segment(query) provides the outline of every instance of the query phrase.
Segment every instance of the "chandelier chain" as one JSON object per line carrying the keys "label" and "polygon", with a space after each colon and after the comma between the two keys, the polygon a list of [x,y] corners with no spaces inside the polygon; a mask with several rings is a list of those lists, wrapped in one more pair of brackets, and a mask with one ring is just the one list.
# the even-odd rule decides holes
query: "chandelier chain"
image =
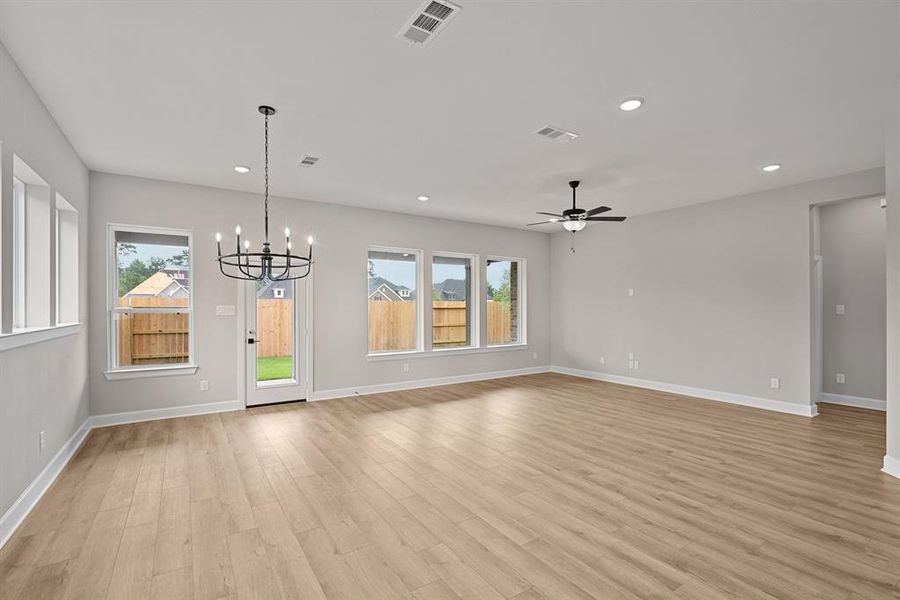
{"label": "chandelier chain", "polygon": [[264,154],[265,168],[265,198],[264,202],[265,206],[265,242],[268,243],[269,228],[268,215],[269,191],[269,160],[268,156],[269,152],[269,115],[265,114]]}

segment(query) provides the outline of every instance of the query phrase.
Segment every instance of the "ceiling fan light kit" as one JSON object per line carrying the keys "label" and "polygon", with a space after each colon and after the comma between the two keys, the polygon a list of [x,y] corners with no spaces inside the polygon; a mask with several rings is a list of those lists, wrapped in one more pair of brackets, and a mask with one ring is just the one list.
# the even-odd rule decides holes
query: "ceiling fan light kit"
{"label": "ceiling fan light kit", "polygon": [[289,228],[285,227],[285,250],[280,253],[273,253],[270,248],[269,235],[269,190],[268,127],[269,117],[276,113],[275,109],[269,106],[263,105],[257,109],[265,117],[264,138],[265,168],[264,218],[264,241],[260,252],[250,252],[250,240],[244,240],[243,249],[241,243],[241,225],[235,227],[236,251],[232,253],[222,254],[222,233],[216,233],[217,259],[222,274],[233,279],[268,282],[275,281],[285,281],[301,279],[309,275],[312,263],[312,237],[307,237],[308,251],[307,256],[292,255],[292,246]]}
{"label": "ceiling fan light kit", "polygon": [[562,223],[563,228],[572,233],[578,232],[585,228],[588,222],[623,222],[627,217],[611,216],[596,216],[611,210],[611,208],[605,206],[601,206],[588,210],[576,207],[576,190],[580,183],[577,179],[569,182],[569,185],[572,190],[572,208],[563,210],[562,213],[555,213],[540,211],[535,214],[551,217],[545,221],[527,224],[527,226],[532,226],[550,223]]}

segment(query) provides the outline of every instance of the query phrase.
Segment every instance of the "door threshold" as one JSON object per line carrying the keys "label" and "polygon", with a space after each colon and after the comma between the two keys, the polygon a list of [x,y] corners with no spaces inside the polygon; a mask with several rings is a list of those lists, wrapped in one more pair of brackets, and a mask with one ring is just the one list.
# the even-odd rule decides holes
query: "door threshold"
{"label": "door threshold", "polygon": [[288,404],[301,403],[305,403],[307,399],[303,398],[302,399],[290,400],[272,402],[266,403],[256,404],[245,406],[246,409],[250,409],[254,408]]}

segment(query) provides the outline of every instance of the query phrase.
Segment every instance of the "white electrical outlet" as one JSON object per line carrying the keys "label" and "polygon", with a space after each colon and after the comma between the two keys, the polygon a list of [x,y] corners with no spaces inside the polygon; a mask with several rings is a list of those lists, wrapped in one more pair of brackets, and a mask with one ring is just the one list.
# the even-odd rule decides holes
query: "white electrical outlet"
{"label": "white electrical outlet", "polygon": [[844,384],[845,382],[845,374],[841,373],[836,373],[836,383],[840,384]]}
{"label": "white electrical outlet", "polygon": [[199,383],[201,393],[209,390],[209,381],[207,380],[201,380]]}
{"label": "white electrical outlet", "polygon": [[634,288],[629,288],[628,291],[628,295],[629,297],[633,297],[634,295]]}
{"label": "white electrical outlet", "polygon": [[403,372],[406,373],[410,371],[410,365],[407,361],[406,363],[403,363],[402,368]]}
{"label": "white electrical outlet", "polygon": [[634,369],[634,367],[635,361],[631,360],[629,360],[628,363],[628,369]]}
{"label": "white electrical outlet", "polygon": [[639,362],[640,361],[636,360],[634,361],[633,362],[633,369],[638,370],[639,368]]}
{"label": "white electrical outlet", "polygon": [[533,352],[533,359],[538,359],[538,352]]}
{"label": "white electrical outlet", "polygon": [[45,432],[40,430],[39,435],[39,451],[43,451],[43,450],[45,446]]}
{"label": "white electrical outlet", "polygon": [[605,365],[605,357],[603,357],[601,356],[599,360],[601,366]]}
{"label": "white electrical outlet", "polygon": [[633,352],[629,352],[628,355],[628,359],[629,361],[633,361],[634,359],[634,354]]}
{"label": "white electrical outlet", "polygon": [[835,314],[838,315],[844,315],[845,313],[845,305],[841,304],[837,304],[836,307]]}
{"label": "white electrical outlet", "polygon": [[780,379],[778,378],[771,378],[770,381],[770,388],[773,389],[780,389]]}

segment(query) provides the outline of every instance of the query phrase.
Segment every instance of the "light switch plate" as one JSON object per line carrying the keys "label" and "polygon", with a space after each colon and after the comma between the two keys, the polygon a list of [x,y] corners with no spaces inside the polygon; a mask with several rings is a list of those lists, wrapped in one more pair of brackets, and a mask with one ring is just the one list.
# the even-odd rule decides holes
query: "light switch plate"
{"label": "light switch plate", "polygon": [[836,373],[836,383],[840,384],[844,384],[845,382],[845,374],[843,373]]}
{"label": "light switch plate", "polygon": [[236,309],[234,305],[216,305],[216,316],[235,316],[236,312]]}
{"label": "light switch plate", "polygon": [[629,297],[633,297],[634,295],[634,288],[629,288],[628,291],[628,295]]}

